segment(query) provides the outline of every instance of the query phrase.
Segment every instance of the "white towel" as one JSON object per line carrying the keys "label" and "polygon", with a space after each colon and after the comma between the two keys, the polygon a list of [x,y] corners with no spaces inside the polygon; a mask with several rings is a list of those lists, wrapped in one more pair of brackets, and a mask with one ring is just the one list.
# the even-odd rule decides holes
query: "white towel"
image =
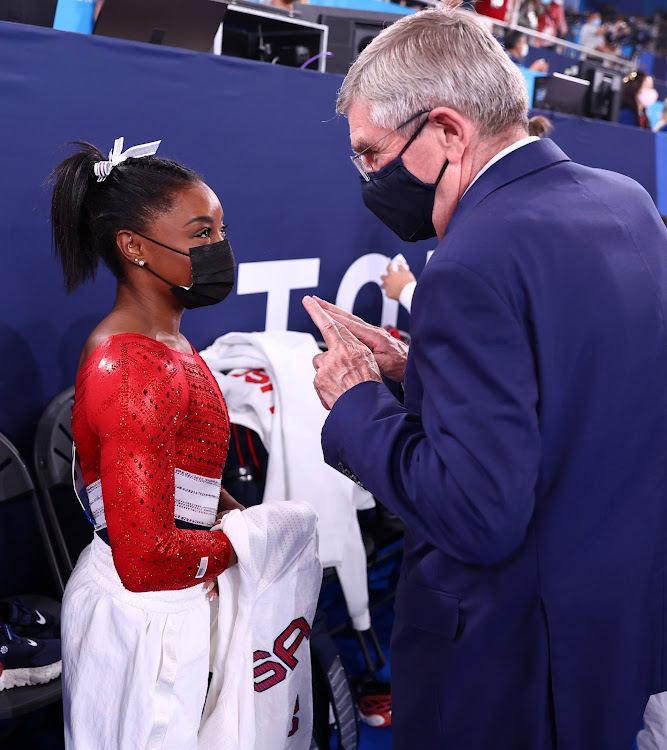
{"label": "white towel", "polygon": [[312,734],[312,693],[309,639],[320,587],[322,569],[316,554],[316,514],[310,505],[295,502],[265,504],[242,511],[235,510],[223,517],[221,526],[236,551],[239,562],[220,575],[217,619],[212,628],[212,676],[199,734],[199,750],[309,750]]}
{"label": "white towel", "polygon": [[[373,506],[372,496],[324,462],[321,449],[321,430],[328,413],[321,404],[314,389],[312,359],[320,351],[313,337],[306,333],[273,331],[252,333],[229,333],[219,338],[200,354],[218,381],[227,402],[231,421],[251,428],[259,434],[270,456],[263,502],[300,500],[310,503],[318,513],[319,554],[323,567],[335,566],[353,625],[358,630],[367,630],[370,625],[365,551],[356,513],[357,508]],[[236,377],[242,370],[266,370],[272,390],[264,383],[248,388],[243,377]],[[234,371],[225,377],[222,371]]]}

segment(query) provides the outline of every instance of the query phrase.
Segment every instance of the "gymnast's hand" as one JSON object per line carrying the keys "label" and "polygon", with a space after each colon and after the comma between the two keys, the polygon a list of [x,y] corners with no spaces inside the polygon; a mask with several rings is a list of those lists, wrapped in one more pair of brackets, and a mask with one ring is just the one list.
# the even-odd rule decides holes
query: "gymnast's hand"
{"label": "gymnast's hand", "polygon": [[371,350],[351,333],[346,326],[336,320],[313,298],[307,296],[303,300],[304,306],[321,333],[329,351],[315,355],[313,362],[316,372],[314,384],[321,402],[326,409],[331,409],[339,397],[345,392],[361,382],[372,381],[382,382],[380,370]]}
{"label": "gymnast's hand", "polygon": [[305,300],[312,299],[332,318],[343,326],[359,341],[371,350],[382,375],[399,382],[403,381],[409,346],[392,336],[384,329],[367,323],[357,316],[345,311],[338,307],[317,297],[310,298],[306,297],[303,304],[317,325],[310,308],[306,304]]}
{"label": "gymnast's hand", "polygon": [[232,510],[238,509],[242,511],[245,510],[245,507],[233,499],[233,498],[222,486],[221,488],[219,497],[218,514],[216,519],[216,523],[219,523],[221,519],[224,515]]}
{"label": "gymnast's hand", "polygon": [[[245,510],[245,507],[235,501],[229,493],[225,489],[221,487],[218,509],[218,513],[216,519],[216,525],[219,524],[223,516],[235,509]],[[209,579],[205,584],[205,590],[210,601],[218,597],[219,592],[218,589],[217,578]],[[237,563],[238,558],[230,542],[230,556],[228,568]]]}

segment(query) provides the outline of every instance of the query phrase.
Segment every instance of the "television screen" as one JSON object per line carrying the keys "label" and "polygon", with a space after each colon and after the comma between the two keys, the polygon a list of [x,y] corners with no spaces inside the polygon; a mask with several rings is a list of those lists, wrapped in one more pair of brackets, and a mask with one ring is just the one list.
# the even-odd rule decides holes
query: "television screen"
{"label": "television screen", "polygon": [[590,118],[618,122],[618,117],[623,77],[622,72],[607,68],[598,63],[584,60],[579,63],[577,74],[579,78],[589,81],[591,85],[587,94],[585,115]]}

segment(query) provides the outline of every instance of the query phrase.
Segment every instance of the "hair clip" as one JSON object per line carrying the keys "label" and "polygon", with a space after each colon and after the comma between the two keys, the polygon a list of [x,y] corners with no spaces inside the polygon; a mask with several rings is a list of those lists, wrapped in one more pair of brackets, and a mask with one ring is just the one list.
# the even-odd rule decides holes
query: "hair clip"
{"label": "hair clip", "polygon": [[124,137],[115,140],[114,147],[109,153],[108,160],[95,163],[93,170],[98,182],[104,181],[109,175],[113,168],[117,166],[129,158],[139,158],[152,155],[156,153],[161,141],[152,142],[131,147],[127,151],[123,152]]}

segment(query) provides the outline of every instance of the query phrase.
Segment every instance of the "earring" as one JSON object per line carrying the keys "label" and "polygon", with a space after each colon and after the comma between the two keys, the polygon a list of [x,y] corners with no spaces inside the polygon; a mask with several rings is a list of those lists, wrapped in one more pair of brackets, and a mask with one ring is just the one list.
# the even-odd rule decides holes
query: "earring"
{"label": "earring", "polygon": [[131,239],[128,246],[131,247],[133,247],[133,240]]}
{"label": "earring", "polygon": [[139,261],[139,264],[142,268],[145,264],[145,261],[143,259]]}

